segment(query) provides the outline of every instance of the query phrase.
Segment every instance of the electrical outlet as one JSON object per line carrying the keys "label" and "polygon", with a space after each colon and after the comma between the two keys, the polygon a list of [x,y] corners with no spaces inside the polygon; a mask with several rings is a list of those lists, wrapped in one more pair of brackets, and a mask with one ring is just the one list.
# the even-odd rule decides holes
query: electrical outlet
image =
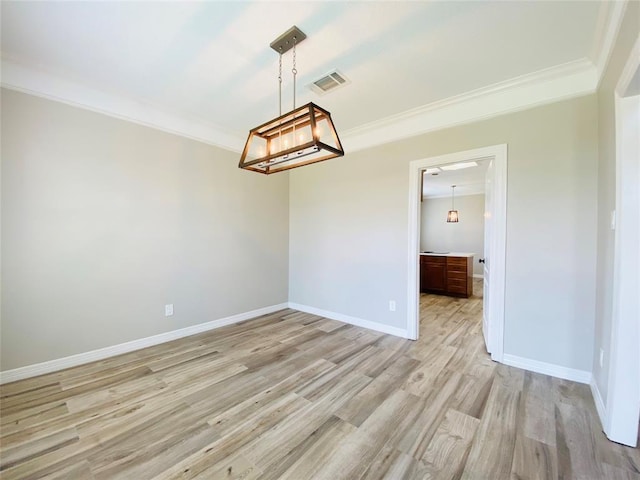
{"label": "electrical outlet", "polygon": [[165,306],[165,316],[171,316],[175,313],[174,312],[173,304],[168,304],[166,305]]}
{"label": "electrical outlet", "polygon": [[600,353],[599,362],[601,368],[603,367],[604,355],[604,351],[601,347],[600,349]]}
{"label": "electrical outlet", "polygon": [[396,302],[394,300],[390,300],[389,303],[389,311],[395,312],[396,310]]}

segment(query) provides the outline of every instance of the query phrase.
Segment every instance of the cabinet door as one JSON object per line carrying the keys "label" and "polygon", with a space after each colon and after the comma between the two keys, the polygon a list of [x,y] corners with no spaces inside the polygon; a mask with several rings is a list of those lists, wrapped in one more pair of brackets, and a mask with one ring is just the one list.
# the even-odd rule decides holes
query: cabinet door
{"label": "cabinet door", "polygon": [[467,276],[466,272],[448,271],[447,276],[447,289],[448,293],[455,294],[466,295],[467,289]]}
{"label": "cabinet door", "polygon": [[446,292],[446,262],[440,261],[445,259],[437,258],[433,261],[427,261],[421,265],[421,283],[424,283],[426,290],[438,292]]}
{"label": "cabinet door", "polygon": [[467,297],[471,296],[471,289],[473,286],[472,278],[471,278],[473,266],[473,257],[447,257],[447,293],[457,296]]}
{"label": "cabinet door", "polygon": [[428,291],[427,283],[428,285],[427,277],[426,262],[421,258],[420,264],[419,266],[420,278],[419,283],[420,289],[420,293],[424,293]]}
{"label": "cabinet door", "polygon": [[467,265],[469,260],[465,257],[447,257],[447,293],[457,296],[467,296],[468,282],[468,272]]}
{"label": "cabinet door", "polygon": [[446,265],[438,264],[427,264],[426,272],[427,286],[428,289],[434,291],[446,291]]}

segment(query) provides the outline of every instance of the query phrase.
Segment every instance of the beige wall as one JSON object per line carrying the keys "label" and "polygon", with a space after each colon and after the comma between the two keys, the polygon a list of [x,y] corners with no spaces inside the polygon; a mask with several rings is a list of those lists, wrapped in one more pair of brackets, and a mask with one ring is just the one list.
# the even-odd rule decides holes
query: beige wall
{"label": "beige wall", "polygon": [[[184,138],[29,95],[2,90],[2,311],[1,370],[6,370],[158,334],[287,301],[288,251],[288,174],[266,177],[237,169],[237,154]],[[164,317],[164,304],[174,303],[175,316]]]}
{"label": "beige wall", "polygon": [[[506,142],[509,148],[505,353],[584,370],[591,370],[594,330],[595,267],[597,223],[598,253],[598,313],[606,302],[607,232],[608,211],[598,210],[597,199],[607,201],[612,168],[603,157],[597,167],[597,101],[604,105],[600,113],[600,139],[610,148],[605,83],[598,96],[588,96],[408,139],[269,178],[237,170],[237,155],[207,145],[104,116],[11,91],[2,92],[2,371],[132,340],[274,304],[289,301],[401,328],[406,327],[408,199],[408,161]],[[174,303],[176,315],[164,318],[163,304]],[[388,312],[388,299],[397,301],[397,312]],[[597,196],[598,171],[601,190]]]}
{"label": "beige wall", "polygon": [[[614,245],[614,232],[610,227],[610,214],[615,208],[616,189],[615,185],[616,167],[614,91],[623,68],[640,31],[640,2],[628,2],[626,12],[616,42],[614,49],[598,91],[598,130],[599,149],[598,180],[597,277],[596,314],[593,371],[594,379],[606,405],[612,322],[612,312]],[[603,368],[599,365],[600,348],[604,350]]]}
{"label": "beige wall", "polygon": [[[592,95],[424,135],[347,155],[343,158],[292,171],[290,179],[290,252],[289,301],[401,328],[406,327],[407,291],[409,161],[454,152],[504,143],[508,144],[507,236],[505,353],[571,368],[591,371],[594,317],[597,193],[597,98]],[[397,301],[397,311],[389,312],[387,302],[392,299]]]}
{"label": "beige wall", "polygon": [[459,213],[459,223],[446,223],[447,212],[451,209],[451,198],[425,198],[421,204],[421,227],[420,250],[474,253],[474,274],[483,275],[483,265],[477,261],[484,256],[484,209],[485,195],[469,195],[455,196],[455,206]]}

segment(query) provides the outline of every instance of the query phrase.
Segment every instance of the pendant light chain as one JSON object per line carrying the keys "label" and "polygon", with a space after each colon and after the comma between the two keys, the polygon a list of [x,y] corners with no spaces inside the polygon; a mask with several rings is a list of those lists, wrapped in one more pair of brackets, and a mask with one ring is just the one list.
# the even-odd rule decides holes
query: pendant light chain
{"label": "pendant light chain", "polygon": [[455,185],[452,185],[452,210],[455,210],[454,205],[454,193]]}
{"label": "pendant light chain", "polygon": [[279,87],[279,116],[282,116],[282,47],[280,47],[279,58],[279,73],[278,77]]}
{"label": "pendant light chain", "polygon": [[292,70],[293,78],[293,108],[295,111],[296,105],[296,77],[297,73],[296,64],[296,51],[297,37],[293,36],[293,66]]}

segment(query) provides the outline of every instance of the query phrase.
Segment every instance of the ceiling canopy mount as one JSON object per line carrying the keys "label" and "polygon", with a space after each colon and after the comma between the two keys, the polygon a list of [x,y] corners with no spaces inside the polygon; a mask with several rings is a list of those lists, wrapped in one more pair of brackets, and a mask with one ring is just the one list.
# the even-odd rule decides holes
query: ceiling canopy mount
{"label": "ceiling canopy mount", "polygon": [[285,53],[294,47],[294,43],[298,46],[303,40],[307,38],[306,34],[295,25],[281,35],[275,40],[269,46],[279,54],[283,54]]}

